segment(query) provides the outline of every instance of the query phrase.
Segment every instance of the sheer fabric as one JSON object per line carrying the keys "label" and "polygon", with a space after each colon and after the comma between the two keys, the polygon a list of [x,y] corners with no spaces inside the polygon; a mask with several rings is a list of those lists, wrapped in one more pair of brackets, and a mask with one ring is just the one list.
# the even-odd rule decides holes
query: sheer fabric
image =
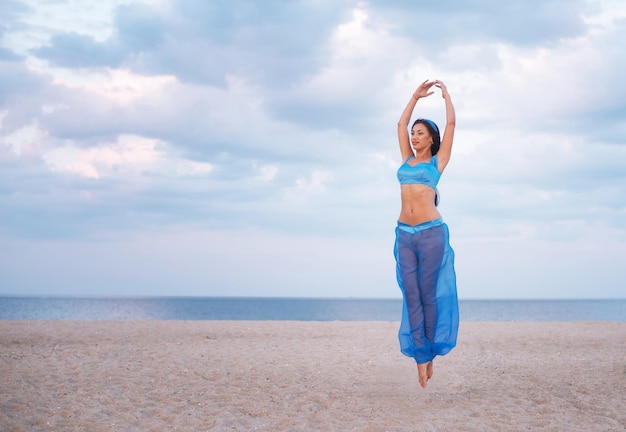
{"label": "sheer fabric", "polygon": [[459,322],[459,318],[455,271],[454,266],[454,252],[449,243],[449,235],[448,226],[440,219],[413,226],[398,222],[394,252],[396,260],[397,280],[403,295],[403,308],[399,334],[401,352],[405,355],[414,358],[417,363],[426,363],[438,355],[446,355],[456,344]]}

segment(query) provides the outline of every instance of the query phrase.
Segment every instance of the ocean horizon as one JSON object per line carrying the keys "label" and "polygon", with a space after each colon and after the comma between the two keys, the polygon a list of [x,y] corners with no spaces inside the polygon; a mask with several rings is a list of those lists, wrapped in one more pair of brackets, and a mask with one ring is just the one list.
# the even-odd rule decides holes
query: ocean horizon
{"label": "ocean horizon", "polygon": [[[307,321],[399,321],[402,307],[402,299],[332,298],[241,297],[181,297],[147,296],[117,297],[95,296],[8,296],[0,296],[0,320],[284,320]],[[459,300],[461,321],[509,321],[513,322],[560,321],[611,321],[626,322],[626,299],[569,299],[547,300],[542,299],[510,300],[468,300]]]}

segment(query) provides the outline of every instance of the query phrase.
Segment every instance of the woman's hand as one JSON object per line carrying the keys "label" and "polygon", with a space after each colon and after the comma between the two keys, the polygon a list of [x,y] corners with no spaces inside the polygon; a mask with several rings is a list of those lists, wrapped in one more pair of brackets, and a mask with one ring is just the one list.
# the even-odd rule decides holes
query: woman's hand
{"label": "woman's hand", "polygon": [[442,97],[445,99],[450,96],[445,85],[442,81],[438,80],[435,80],[433,83],[436,87],[440,89],[442,93]]}
{"label": "woman's hand", "polygon": [[429,91],[432,86],[436,85],[437,81],[434,81],[430,82],[426,80],[418,86],[418,87],[413,94],[413,96],[416,100],[420,98],[427,97],[433,94],[434,93],[433,91]]}

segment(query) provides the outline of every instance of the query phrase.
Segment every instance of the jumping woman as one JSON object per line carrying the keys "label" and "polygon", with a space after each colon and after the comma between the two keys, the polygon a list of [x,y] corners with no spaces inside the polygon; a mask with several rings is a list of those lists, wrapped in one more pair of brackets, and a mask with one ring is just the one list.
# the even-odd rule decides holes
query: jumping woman
{"label": "jumping woman", "polygon": [[[420,386],[425,387],[433,374],[433,360],[435,356],[447,354],[456,344],[459,321],[458,305],[454,264],[454,253],[449,243],[449,231],[436,206],[437,184],[450,159],[455,126],[455,113],[451,98],[443,82],[426,80],[418,86],[405,108],[398,123],[399,146],[403,163],[398,170],[397,175],[401,188],[401,211],[398,220],[394,250],[398,283],[403,295],[403,310],[399,334],[401,353],[416,360]],[[434,93],[433,86],[439,89],[445,102],[446,121],[443,137],[434,121],[418,118],[412,125],[409,136],[408,126],[418,99],[427,98]]]}

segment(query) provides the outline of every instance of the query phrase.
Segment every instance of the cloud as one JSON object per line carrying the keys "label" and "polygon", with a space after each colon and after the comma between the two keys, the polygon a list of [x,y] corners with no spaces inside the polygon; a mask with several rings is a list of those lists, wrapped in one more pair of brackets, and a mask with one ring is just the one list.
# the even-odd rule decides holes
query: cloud
{"label": "cloud", "polygon": [[5,63],[3,62],[19,61],[23,59],[23,57],[11,50],[4,48],[0,47],[0,62]]}
{"label": "cloud", "polygon": [[117,7],[114,21],[115,33],[105,41],[101,42],[91,35],[72,32],[54,34],[47,45],[32,50],[33,55],[46,60],[56,66],[74,68],[104,67],[117,68],[146,52],[151,51],[161,43],[163,31],[161,18],[153,8],[144,4],[122,4]]}
{"label": "cloud", "polygon": [[[626,8],[615,1],[445,2],[409,6],[398,1],[294,2],[113,1],[88,4],[5,1],[0,39],[0,233],[6,237],[24,239],[36,249],[39,241],[87,243],[112,240],[122,249],[127,236],[136,235],[139,243],[148,244],[146,230],[161,231],[175,249],[176,236],[200,232],[221,242],[245,226],[248,234],[286,245],[321,243],[314,247],[319,255],[333,245],[356,260],[386,254],[400,206],[395,171],[400,160],[395,136],[397,119],[416,85],[427,78],[445,80],[458,112],[453,157],[440,183],[441,211],[461,249],[458,257],[473,257],[460,265],[474,291],[484,294],[477,281],[492,261],[509,270],[511,263],[498,261],[505,252],[528,268],[536,266],[556,280],[548,265],[531,256],[538,247],[568,256],[568,263],[581,264],[568,251],[580,248],[594,249],[594,238],[609,239],[611,253],[621,252],[618,240],[626,236],[624,179],[625,87],[618,85],[626,67],[621,53],[626,33]],[[415,113],[445,125],[443,101],[438,93],[419,102]],[[358,253],[364,238],[377,244],[365,256]],[[337,267],[325,261],[320,274],[337,276]],[[382,267],[364,279],[383,281]],[[504,281],[495,276],[490,282],[491,293]],[[232,260],[236,246],[222,258]],[[269,258],[258,262],[258,267],[269,266]]]}
{"label": "cloud", "polygon": [[378,13],[382,14],[385,20],[394,24],[395,31],[406,35],[419,42],[423,49],[433,53],[445,46],[457,44],[493,42],[530,47],[554,44],[561,39],[584,35],[586,28],[583,18],[595,5],[579,0],[570,1],[564,0],[513,2],[448,0],[442,2],[425,4],[409,9],[405,3],[400,1],[374,2]]}
{"label": "cloud", "polygon": [[[38,75],[33,73],[21,62],[7,61],[0,61],[0,104],[5,109],[11,107],[8,117],[5,121],[5,128],[12,123],[11,119],[15,117],[21,117],[25,108],[28,109],[29,101],[31,102],[37,98],[45,91],[46,79]],[[24,122],[25,118],[21,118],[18,123]]]}
{"label": "cloud", "polygon": [[213,167],[206,163],[199,163],[173,157],[167,155],[169,148],[168,144],[152,139],[126,135],[120,135],[115,143],[103,145],[86,149],[81,149],[71,146],[58,147],[42,156],[52,171],[68,173],[95,179],[114,176],[137,176],[145,173],[149,175],[193,176],[209,174]]}
{"label": "cloud", "polygon": [[121,47],[114,44],[103,44],[97,43],[93,37],[74,33],[67,33],[65,34],[54,35],[51,39],[50,45],[33,50],[33,54],[43,59],[50,61],[52,64],[64,67],[90,67],[107,66],[116,67],[120,65],[126,54]]}
{"label": "cloud", "polygon": [[97,41],[93,36],[68,32],[54,35],[46,46],[34,49],[32,53],[56,66],[67,67],[89,67],[104,66],[112,68],[124,67],[143,74],[176,75],[180,80],[219,86],[224,85],[226,76],[249,76],[255,81],[273,88],[283,87],[297,81],[315,67],[325,48],[324,42],[335,21],[340,18],[341,9],[328,3],[313,7],[306,2],[267,2],[262,5],[248,1],[237,1],[226,4],[187,0],[162,7],[139,3],[120,5],[116,8],[112,34],[105,41]]}

